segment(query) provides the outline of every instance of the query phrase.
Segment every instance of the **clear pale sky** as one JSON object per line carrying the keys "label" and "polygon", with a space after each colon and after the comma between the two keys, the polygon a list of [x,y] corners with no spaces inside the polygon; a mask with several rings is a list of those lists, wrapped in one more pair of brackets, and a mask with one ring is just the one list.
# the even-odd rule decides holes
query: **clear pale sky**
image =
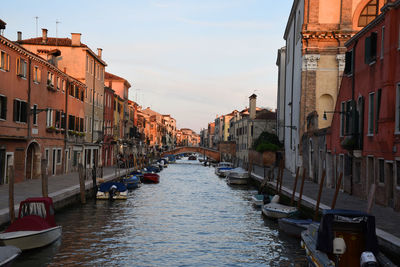
{"label": "clear pale sky", "polygon": [[293,0],[144,0],[106,1],[102,0],[36,1],[3,0],[1,4],[0,18],[7,23],[5,37],[16,41],[17,31],[22,31],[23,39],[36,37],[36,21],[34,17],[38,16],[38,35],[41,36],[41,28],[47,28],[49,37],[56,37],[56,20],[61,21],[58,25],[58,37],[69,38],[72,31],[82,33],[82,42],[86,44],[94,51],[98,48],[103,48],[103,58],[108,64],[107,71],[127,79],[131,84],[129,99],[136,101],[145,108],[149,107],[162,114],[170,114],[177,119],[178,128],[191,128],[198,132],[219,115],[228,113],[235,109],[240,110],[248,106],[248,98],[253,92],[258,95],[257,106],[276,109],[277,70],[276,63],[277,50],[284,45],[283,34]]}

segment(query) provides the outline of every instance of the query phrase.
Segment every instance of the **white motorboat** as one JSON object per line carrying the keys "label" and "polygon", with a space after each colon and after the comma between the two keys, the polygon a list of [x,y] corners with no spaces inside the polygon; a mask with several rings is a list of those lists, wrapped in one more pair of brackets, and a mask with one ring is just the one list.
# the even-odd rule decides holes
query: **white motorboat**
{"label": "white motorboat", "polygon": [[282,204],[279,203],[279,195],[275,195],[271,200],[271,202],[263,206],[262,209],[263,214],[267,216],[268,217],[276,219],[285,218],[293,215],[297,212],[297,208],[289,206]]}
{"label": "white motorboat", "polygon": [[27,250],[42,247],[52,243],[62,236],[62,227],[55,224],[54,211],[54,206],[51,198],[47,197],[42,197],[40,198],[29,198],[21,202],[20,206],[18,219],[11,224],[4,232],[0,234],[0,243],[17,247],[22,250]]}
{"label": "white motorboat", "polygon": [[228,184],[239,185],[243,185],[248,183],[249,174],[248,171],[247,171],[240,167],[233,169],[228,172],[227,173],[226,175]]}
{"label": "white motorboat", "polygon": [[[231,170],[233,167],[232,163],[228,162],[220,162],[215,168],[215,174],[219,176],[225,177],[226,173],[226,171]],[[222,176],[223,175],[225,176]]]}
{"label": "white motorboat", "polygon": [[18,248],[14,246],[0,246],[0,266],[12,266],[12,262],[16,259],[21,252],[22,251]]}

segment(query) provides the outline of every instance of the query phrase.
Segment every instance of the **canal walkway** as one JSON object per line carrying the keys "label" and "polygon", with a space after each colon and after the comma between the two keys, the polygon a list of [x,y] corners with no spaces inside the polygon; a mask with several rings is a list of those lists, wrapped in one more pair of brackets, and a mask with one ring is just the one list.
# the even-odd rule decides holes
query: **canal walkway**
{"label": "canal walkway", "polygon": [[[380,244],[400,256],[400,213],[395,211],[391,208],[381,206],[374,204],[371,213],[375,216],[376,222],[376,231]],[[367,211],[367,201],[340,191],[337,199],[335,209],[346,209]],[[313,181],[306,179],[304,184],[302,201],[302,205],[309,208],[315,209],[319,190],[319,184],[313,182]],[[291,199],[295,179],[289,171],[285,170],[282,181],[282,193]],[[322,193],[319,210],[326,209],[330,209],[335,191],[335,189],[324,187]],[[256,173],[252,173],[252,176],[255,180],[262,181],[264,175],[259,171]],[[298,200],[301,183],[301,176],[297,182],[295,200]],[[270,181],[269,186],[273,189],[277,188],[275,181]]]}
{"label": "canal walkway", "polygon": [[[79,198],[80,191],[79,184],[79,174],[76,172],[66,174],[53,176],[48,176],[48,193],[51,198],[52,196],[56,209],[61,208],[66,205],[71,204],[66,200],[70,200],[73,198]],[[42,190],[41,179],[34,179],[32,180],[28,180],[14,185],[14,193],[15,213],[17,217],[19,207],[19,203],[29,197],[38,197],[42,196]],[[0,225],[4,224],[9,222],[9,184],[0,185]],[[106,181],[112,180],[116,178],[115,169],[114,167],[103,167],[103,179]],[[85,180],[85,189],[87,190],[92,188],[92,178]],[[127,169],[120,169],[120,174],[124,175]]]}

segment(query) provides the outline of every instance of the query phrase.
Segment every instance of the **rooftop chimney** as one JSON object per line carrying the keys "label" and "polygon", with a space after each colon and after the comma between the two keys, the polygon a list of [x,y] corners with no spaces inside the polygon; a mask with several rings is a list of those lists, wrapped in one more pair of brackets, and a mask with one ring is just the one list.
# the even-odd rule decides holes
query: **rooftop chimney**
{"label": "rooftop chimney", "polygon": [[22,39],[22,33],[23,32],[19,31],[17,33],[17,41],[21,41]]}
{"label": "rooftop chimney", "polygon": [[249,98],[249,115],[251,120],[252,118],[252,120],[256,118],[256,100],[257,96],[254,94],[252,94]]}
{"label": "rooftop chimney", "polygon": [[47,36],[48,30],[43,28],[42,31],[42,41],[43,43],[47,43],[48,39]]}
{"label": "rooftop chimney", "polygon": [[99,58],[101,59],[102,57],[102,48],[97,48],[97,52],[99,53],[97,53]]}
{"label": "rooftop chimney", "polygon": [[72,41],[71,45],[74,46],[80,46],[81,44],[81,33],[71,33],[71,37]]}

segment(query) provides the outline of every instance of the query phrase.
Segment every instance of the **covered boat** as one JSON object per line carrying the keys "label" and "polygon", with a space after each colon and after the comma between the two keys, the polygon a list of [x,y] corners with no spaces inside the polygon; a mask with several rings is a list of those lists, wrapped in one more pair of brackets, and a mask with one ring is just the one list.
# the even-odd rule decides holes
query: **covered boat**
{"label": "covered boat", "polygon": [[62,232],[62,227],[55,224],[54,207],[51,197],[39,197],[37,198],[29,198],[21,202],[20,205],[18,219],[13,222],[4,232],[0,234],[0,242],[3,245],[9,245],[17,247],[22,250],[25,250],[43,247],[52,243],[61,237]]}
{"label": "covered boat", "polygon": [[306,251],[306,256],[310,266],[379,266],[378,263],[384,265],[390,262],[387,258],[378,251],[378,244],[375,226],[375,217],[366,213],[361,211],[345,210],[324,210],[320,224],[310,224],[307,230],[302,232],[301,237],[302,238],[301,245]]}
{"label": "covered boat", "polygon": [[270,218],[277,219],[282,218],[289,217],[293,215],[297,212],[297,208],[289,206],[282,204],[279,203],[279,199],[280,199],[279,195],[275,195],[271,200],[271,202],[263,206],[262,209],[263,214]]}
{"label": "covered boat", "polygon": [[153,173],[145,173],[143,176],[143,182],[146,183],[159,183],[159,178],[161,177],[157,174]]}
{"label": "covered boat", "polygon": [[114,182],[110,181],[110,182],[101,183],[97,192],[96,198],[100,200],[126,200],[128,191],[127,188],[124,183],[118,182]]}
{"label": "covered boat", "polygon": [[228,162],[220,162],[215,168],[215,174],[219,176],[221,176],[221,172],[224,172],[224,178],[226,174],[225,172],[228,170],[232,170],[233,168],[233,167],[232,163]]}
{"label": "covered boat", "polygon": [[129,178],[123,179],[123,182],[127,188],[128,189],[135,189],[139,187],[140,187],[141,181],[139,177],[135,175],[131,175]]}
{"label": "covered boat", "polygon": [[231,185],[241,185],[246,184],[248,183],[249,173],[244,169],[240,167],[228,171],[226,175],[227,179],[227,183]]}

